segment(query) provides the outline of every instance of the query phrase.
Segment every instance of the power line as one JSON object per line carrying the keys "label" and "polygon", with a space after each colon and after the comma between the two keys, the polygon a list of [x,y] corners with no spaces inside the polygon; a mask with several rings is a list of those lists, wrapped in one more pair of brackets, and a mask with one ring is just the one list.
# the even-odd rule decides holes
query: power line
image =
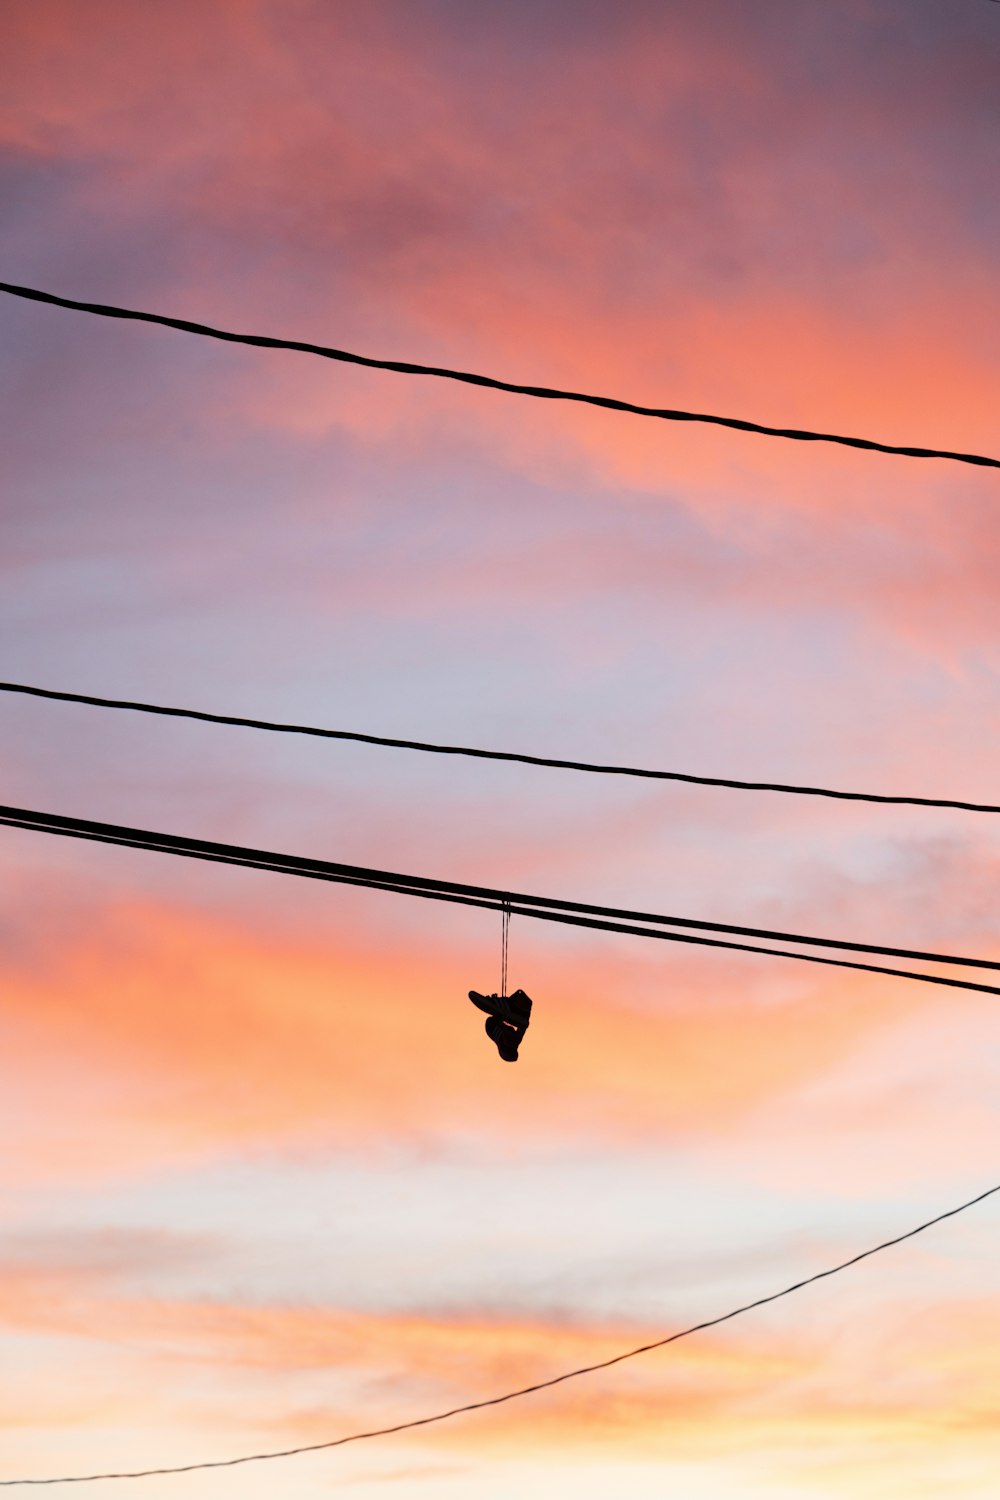
{"label": "power line", "polygon": [[707,932],[766,938],[777,941],[935,963],[998,970],[1000,962],[717,923],[561,900],[266,851],[0,805],[0,825],[209,861],[478,907],[595,930],[792,959],[998,995],[1000,987],[962,979],[825,956],[814,952],[798,952],[703,935]]}
{"label": "power line", "polygon": [[160,705],[139,701],[108,698],[73,692],[52,690],[18,683],[0,682],[0,691],[45,699],[289,734],[293,734],[443,755],[459,756],[608,775],[626,776],[732,789],[781,793],[880,804],[928,807],[997,814],[1000,806],[964,800],[855,792],[806,785],[751,781],[582,761],[397,738]]}
{"label": "power line", "polygon": [[541,399],[570,401],[670,421],[703,423],[758,434],[806,442],[825,442],[894,455],[922,458],[939,458],[981,466],[1000,468],[1000,460],[982,455],[931,448],[888,444],[868,439],[808,430],[775,427],[746,420],[675,409],[650,407],[611,397],[599,396],[564,389],[521,384],[454,369],[366,356],[304,341],[236,333],[189,320],[115,306],[80,301],[24,286],[0,282],[0,292],[60,307],[111,318],[140,321],[237,344],[302,352],[345,363],[405,374],[430,376]]}
{"label": "power line", "polygon": [[229,1467],[316,1452],[431,1425],[537,1393],[578,1377],[601,1371],[719,1325],[782,1299],[821,1280],[829,1278],[885,1250],[892,1248],[977,1205],[1000,1191],[999,1183],[973,1198],[838,1264],[716,1317],[708,1319],[665,1337],[592,1364],[579,1367],[542,1381],[490,1398],[461,1405],[442,1412],[380,1428],[349,1434],[340,1438],[273,1451],[257,1452],[223,1460],[213,1460],[139,1470],[29,1479],[0,1480],[0,1486],[49,1485],[147,1477]]}

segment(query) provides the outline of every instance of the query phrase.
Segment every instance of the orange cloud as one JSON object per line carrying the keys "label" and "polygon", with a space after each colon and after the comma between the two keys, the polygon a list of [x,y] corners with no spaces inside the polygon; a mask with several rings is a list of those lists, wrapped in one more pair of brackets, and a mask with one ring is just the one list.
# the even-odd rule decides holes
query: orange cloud
{"label": "orange cloud", "polygon": [[[714,1330],[627,1364],[418,1434],[420,1446],[497,1457],[528,1449],[537,1458],[598,1450],[664,1459],[787,1450],[784,1463],[806,1444],[828,1453],[834,1462],[864,1466],[901,1441],[920,1451],[992,1438],[991,1360],[996,1318],[993,1303],[970,1299],[892,1300],[878,1313],[859,1316],[849,1285],[839,1286],[822,1316],[784,1316],[779,1329],[751,1318],[737,1330]],[[157,1402],[166,1394],[173,1418],[199,1427],[241,1422],[267,1443],[319,1442],[357,1428],[486,1397],[617,1353],[650,1335],[634,1326],[496,1316],[362,1313],[333,1307],[156,1301],[110,1295],[85,1274],[57,1279],[0,1267],[0,1311],[8,1327],[99,1339],[148,1370]],[[68,1421],[116,1420],[115,1407],[60,1414]],[[141,1400],[123,1393],[135,1420],[148,1424],[152,1415]],[[324,1379],[328,1396],[308,1403],[308,1381]],[[186,1403],[183,1395],[185,1367],[197,1376],[196,1396]],[[211,1371],[219,1386],[206,1400],[205,1371]],[[845,1326],[837,1312],[845,1303],[854,1314]]]}
{"label": "orange cloud", "polygon": [[[20,1102],[33,1124],[18,1171],[75,1177],[177,1154],[199,1156],[246,1142],[307,1137],[359,1145],[404,1134],[433,1137],[456,1130],[495,1136],[498,1117],[510,1141],[538,1132],[555,1142],[586,1136],[664,1137],[720,1128],[846,1058],[864,1035],[912,1012],[916,997],[886,989],[875,1004],[867,981],[805,981],[794,1005],[768,1003],[769,971],[687,957],[621,959],[599,946],[585,958],[553,952],[532,967],[532,986],[541,1003],[518,1071],[501,1068],[464,996],[474,978],[469,955],[385,935],[343,928],[327,942],[250,931],[239,923],[167,907],[122,903],[93,916],[89,929],[47,953],[7,960],[3,999],[18,1070],[35,1081]],[[628,986],[645,997],[639,1007],[623,999]]]}

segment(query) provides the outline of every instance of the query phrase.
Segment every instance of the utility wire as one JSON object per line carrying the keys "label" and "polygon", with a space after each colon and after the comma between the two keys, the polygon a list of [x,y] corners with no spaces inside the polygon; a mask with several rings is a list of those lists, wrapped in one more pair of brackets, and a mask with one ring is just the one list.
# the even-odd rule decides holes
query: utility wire
{"label": "utility wire", "polygon": [[266,851],[16,808],[0,806],[0,825],[252,868],[450,902],[620,934],[782,957],[999,995],[1000,987],[962,979],[825,956],[811,952],[798,952],[669,930],[673,926],[707,932],[763,937],[785,942],[994,970],[1000,969],[997,961],[866,944],[654,914],[535,896]]}
{"label": "utility wire", "polygon": [[915,1237],[929,1229],[976,1206],[1000,1191],[999,1183],[977,1196],[859,1254],[779,1290],[665,1337],[605,1359],[494,1397],[461,1405],[442,1412],[380,1428],[353,1433],[340,1438],[280,1450],[257,1452],[223,1460],[213,1460],[139,1470],[28,1479],[0,1480],[0,1486],[49,1485],[150,1477],[230,1467],[326,1450],[359,1441],[386,1436],[442,1422],[458,1416],[496,1406],[539,1392],[584,1375],[592,1374],[661,1348],[697,1333],[717,1326],[784,1298],[821,1280],[829,1278],[873,1256]]}
{"label": "utility wire", "polygon": [[72,834],[180,854],[201,853],[220,860],[337,880],[343,883],[386,886],[420,895],[448,893],[461,900],[468,898],[504,908],[517,901],[522,911],[530,907],[649,924],[679,927],[936,963],[1000,970],[1000,961],[803,935],[782,930],[762,929],[569,901],[337,863],[176,836],[19,809],[0,807],[0,821],[50,832]]}
{"label": "utility wire", "polygon": [[931,448],[887,444],[875,440],[800,429],[780,428],[745,420],[675,409],[650,407],[615,398],[541,386],[527,385],[449,368],[370,357],[304,341],[236,333],[189,320],[115,306],[80,301],[33,288],[0,282],[0,292],[47,304],[106,317],[146,322],[227,342],[266,348],[295,350],[350,364],[413,375],[425,375],[542,399],[569,401],[671,421],[704,423],[752,433],[808,442],[827,442],[855,448],[918,458],[939,458],[981,466],[1000,468],[1000,460],[982,455]]}
{"label": "utility wire", "polygon": [[45,699],[290,734],[361,743],[377,746],[602,774],[671,781],[730,789],[773,792],[881,804],[929,807],[998,814],[1000,805],[952,799],[854,792],[804,785],[750,781],[575,760],[404,739],[159,705],[135,700],[112,699],[88,694],[54,690],[18,683],[0,682],[0,691]]}

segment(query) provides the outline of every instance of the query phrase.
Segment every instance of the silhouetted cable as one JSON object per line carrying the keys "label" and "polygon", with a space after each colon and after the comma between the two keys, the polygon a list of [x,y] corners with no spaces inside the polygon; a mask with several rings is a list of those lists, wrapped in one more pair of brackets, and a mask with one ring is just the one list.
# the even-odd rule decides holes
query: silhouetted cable
{"label": "silhouetted cable", "polygon": [[799,944],[994,970],[1000,969],[998,961],[903,949],[680,918],[554,899],[289,855],[9,807],[0,807],[0,825],[233,865],[487,908],[559,923],[621,934],[793,959],[999,995],[999,986],[810,953],[796,952],[663,929],[672,927],[759,937]]}
{"label": "silhouetted cable", "polygon": [[916,806],[998,814],[1000,806],[963,800],[854,792],[804,785],[752,781],[648,769],[404,739],[166,706],[131,700],[112,699],[94,695],[45,689],[23,684],[0,682],[0,691],[46,699],[261,730],[439,754],[517,763],[550,768],[669,781],[729,789],[772,792],[880,804]]}
{"label": "silhouetted cable", "polygon": [[324,1451],[354,1442],[387,1436],[442,1422],[458,1416],[490,1408],[549,1389],[567,1381],[604,1370],[724,1323],[789,1296],[817,1282],[834,1276],[886,1250],[897,1246],[983,1202],[1000,1191],[999,1183],[967,1201],[827,1269],[814,1274],[773,1293],[659,1339],[608,1358],[497,1396],[469,1403],[427,1416],[320,1442],[278,1450],[256,1452],[232,1458],[156,1467],[138,1470],[28,1479],[0,1480],[0,1486],[49,1485],[150,1477],[230,1467]]}
{"label": "silhouetted cable", "polygon": [[371,357],[309,342],[257,335],[239,334],[189,320],[115,306],[79,301],[28,287],[0,282],[0,292],[60,307],[112,318],[145,322],[232,343],[264,348],[293,350],[359,366],[407,374],[431,376],[540,399],[568,401],[670,421],[704,423],[741,431],[805,442],[825,442],[900,456],[946,459],[981,466],[1000,467],[1000,460],[981,455],[933,448],[887,444],[875,440],[800,429],[780,428],[750,421],[676,409],[650,407],[623,400],[561,389],[521,384],[454,369]]}

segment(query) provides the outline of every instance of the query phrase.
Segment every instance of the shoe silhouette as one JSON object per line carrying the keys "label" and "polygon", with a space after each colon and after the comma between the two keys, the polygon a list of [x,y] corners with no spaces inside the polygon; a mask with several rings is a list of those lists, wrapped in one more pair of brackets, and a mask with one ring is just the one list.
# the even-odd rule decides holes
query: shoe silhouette
{"label": "shoe silhouette", "polygon": [[485,1029],[487,1034],[495,1044],[501,1058],[508,1062],[516,1062],[518,1058],[518,1047],[523,1034],[497,1016],[490,1016],[485,1023]]}
{"label": "shoe silhouette", "polygon": [[501,996],[494,994],[486,996],[474,991],[469,992],[469,1000],[486,1014],[499,1017],[515,1026],[527,1026],[531,1017],[532,1001],[523,990],[518,989],[512,996]]}
{"label": "shoe silhouette", "polygon": [[529,1023],[532,1009],[532,1001],[523,990],[518,989],[509,997],[503,998],[515,1025],[522,1025],[526,1028]]}
{"label": "shoe silhouette", "polygon": [[516,990],[512,996],[483,995],[475,991],[469,991],[469,1000],[489,1017],[485,1024],[486,1032],[495,1044],[502,1059],[513,1062],[518,1060],[518,1049],[530,1022],[532,1000],[521,990]]}

